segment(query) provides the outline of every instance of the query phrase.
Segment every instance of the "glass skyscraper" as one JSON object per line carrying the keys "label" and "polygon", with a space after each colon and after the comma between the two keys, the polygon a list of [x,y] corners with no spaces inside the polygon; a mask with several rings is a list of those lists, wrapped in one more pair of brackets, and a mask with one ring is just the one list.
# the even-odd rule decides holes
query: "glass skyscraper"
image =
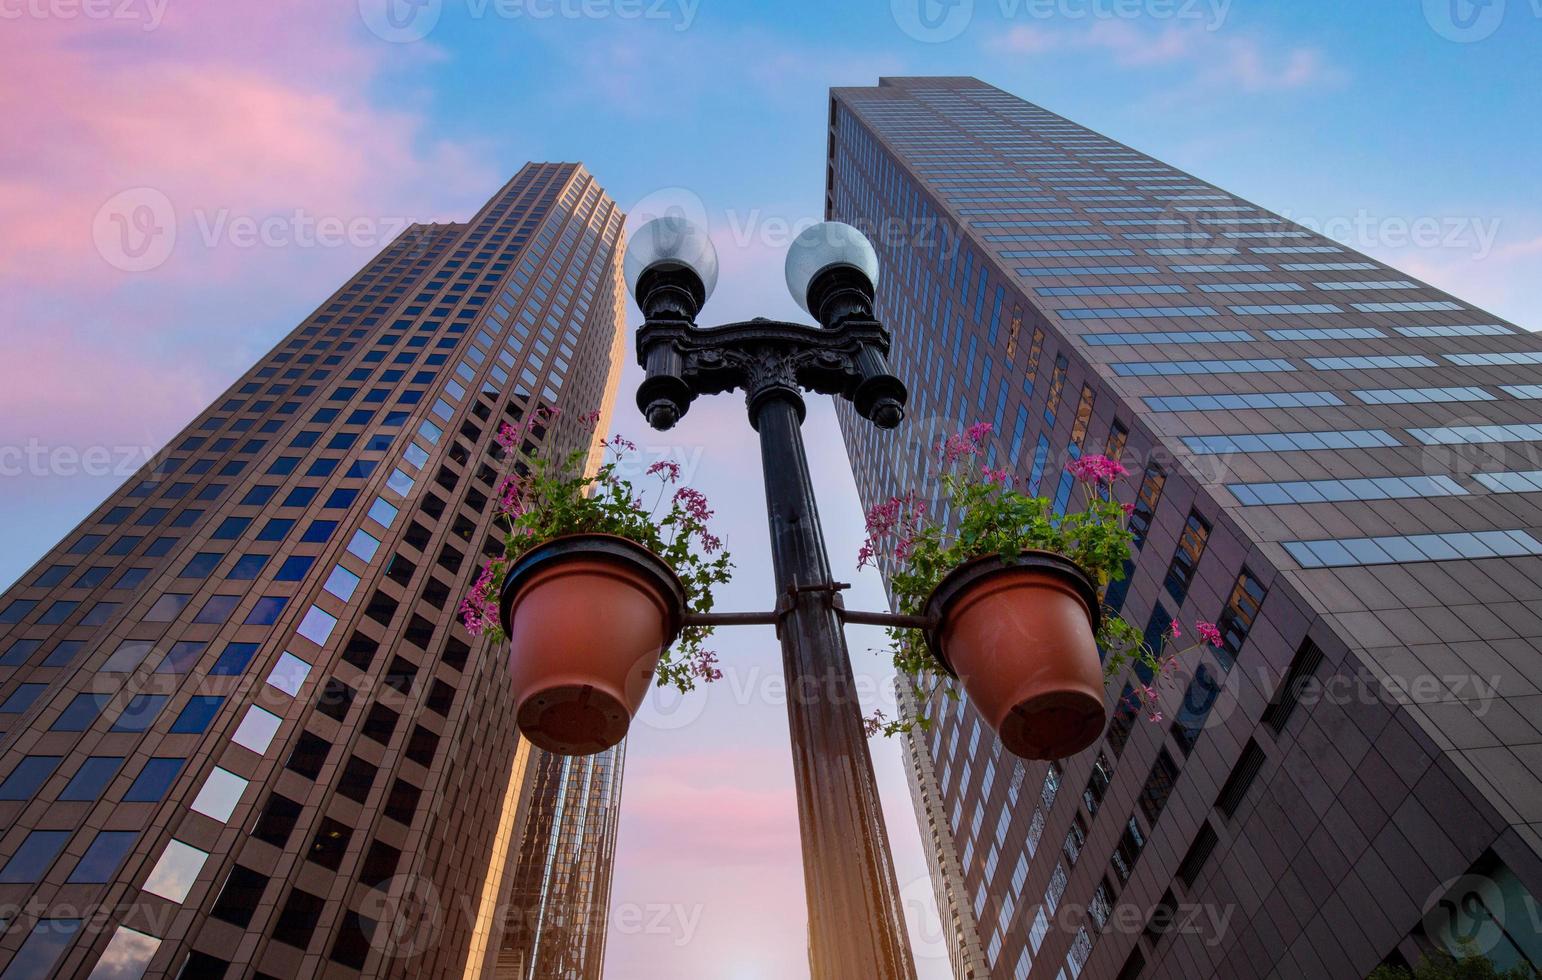
{"label": "glass skyscraper", "polygon": [[1206,651],[1164,697],[1160,723],[1137,717],[1125,698],[1134,674],[1112,681],[1107,736],[1081,756],[1050,765],[1007,756],[968,704],[932,696],[925,708],[937,723],[906,738],[923,842],[951,852],[932,856],[945,927],[976,931],[948,943],[958,977],[1029,978],[1358,977],[1469,933],[1499,965],[1542,960],[1534,896],[1542,896],[1542,655],[1542,340],[1235,195],[973,78],[896,78],[831,93],[826,215],[868,230],[884,263],[877,310],[896,335],[892,364],[911,388],[911,422],[893,434],[872,429],[841,407],[843,432],[865,505],[926,484],[932,440],[982,419],[996,427],[989,457],[1062,508],[1072,504],[1067,462],[1085,452],[1119,457],[1133,473],[1116,491],[1132,506],[1138,554],[1106,600],[1155,637],[1173,622],[1217,621],[1225,645]]}
{"label": "glass skyscraper", "polygon": [[[467,223],[414,225],[371,260],[2,596],[0,610],[0,977],[138,977],[479,976],[500,958],[507,921],[498,915],[526,880],[548,878],[546,840],[587,848],[591,888],[608,887],[622,753],[555,764],[517,739],[505,674],[506,648],[469,638],[456,610],[485,553],[502,546],[488,514],[497,480],[516,463],[493,439],[500,425],[556,408],[521,450],[563,452],[592,438],[575,416],[612,407],[622,354],[621,213],[589,173],[577,164],[528,164]],[[580,921],[592,944],[603,950],[604,915]],[[566,959],[583,967],[561,976],[598,977],[595,957]],[[553,767],[594,774],[583,781],[546,775]]]}

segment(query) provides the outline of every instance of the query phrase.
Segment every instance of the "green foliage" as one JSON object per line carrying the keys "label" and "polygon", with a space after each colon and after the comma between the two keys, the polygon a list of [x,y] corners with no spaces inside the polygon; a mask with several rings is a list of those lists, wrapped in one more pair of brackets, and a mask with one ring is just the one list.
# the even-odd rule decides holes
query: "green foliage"
{"label": "green foliage", "polygon": [[[732,567],[729,556],[707,526],[712,514],[703,495],[690,487],[674,487],[681,475],[678,464],[666,461],[653,464],[644,475],[650,485],[640,489],[620,472],[625,452],[635,452],[636,446],[618,435],[604,443],[604,456],[599,466],[588,468],[589,450],[579,449],[557,459],[519,454],[525,427],[504,426],[498,441],[521,464],[498,485],[495,511],[504,535],[504,553],[491,559],[461,607],[462,617],[471,633],[504,639],[498,615],[499,594],[506,573],[526,551],[554,538],[574,534],[608,534],[626,538],[652,551],[673,569],[684,587],[687,610],[703,612],[713,609],[715,586],[729,581]],[[693,689],[697,680],[710,681],[721,678],[714,653],[703,646],[712,629],[687,626],[671,649],[662,654],[656,673],[656,684],[672,685],[683,692]]]}
{"label": "green foliage", "polygon": [[1537,970],[1526,964],[1521,964],[1501,972],[1488,957],[1478,952],[1470,941],[1464,944],[1460,957],[1441,950],[1430,953],[1412,970],[1396,967],[1379,967],[1369,975],[1368,980],[1538,980]]}
{"label": "green foliage", "polygon": [[[912,616],[924,613],[926,601],[948,573],[971,560],[993,554],[1010,561],[1029,551],[1046,551],[1068,558],[1085,572],[1100,595],[1123,576],[1134,538],[1128,526],[1129,508],[1114,499],[1113,483],[1128,473],[1119,462],[1100,456],[1081,457],[1069,465],[1082,491],[1084,507],[1059,515],[1050,499],[1023,493],[1005,470],[993,470],[979,465],[980,445],[992,427],[982,423],[940,445],[942,497],[954,518],[952,529],[933,521],[927,503],[914,493],[874,507],[867,516],[868,538],[858,559],[863,565],[883,560],[896,610]],[[1106,674],[1111,680],[1133,664],[1142,665],[1152,682],[1138,685],[1135,696],[1155,720],[1160,720],[1155,684],[1170,677],[1178,657],[1167,648],[1182,633],[1176,625],[1154,650],[1146,643],[1143,633],[1110,609],[1104,607],[1097,640],[1106,652]],[[927,701],[918,683],[929,676],[952,698],[958,693],[934,658],[920,629],[891,629],[891,650],[896,670],[917,684],[918,701]],[[868,730],[889,735],[908,730],[910,723],[870,717]],[[1219,646],[1219,633],[1211,623],[1196,623],[1201,639]]]}

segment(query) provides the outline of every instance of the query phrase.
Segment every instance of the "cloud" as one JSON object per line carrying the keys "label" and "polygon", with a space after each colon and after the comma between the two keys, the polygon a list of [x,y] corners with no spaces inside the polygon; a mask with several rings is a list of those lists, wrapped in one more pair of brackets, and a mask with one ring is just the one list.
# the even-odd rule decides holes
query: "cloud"
{"label": "cloud", "polygon": [[1084,27],[1058,29],[1020,24],[986,43],[986,50],[1004,56],[1098,53],[1107,56],[1117,67],[1128,69],[1188,68],[1191,76],[1183,85],[1185,91],[1268,93],[1339,85],[1346,80],[1346,73],[1331,64],[1320,50],[1304,47],[1278,48],[1253,37],[1172,25],[1153,32],[1119,20],[1097,20]]}

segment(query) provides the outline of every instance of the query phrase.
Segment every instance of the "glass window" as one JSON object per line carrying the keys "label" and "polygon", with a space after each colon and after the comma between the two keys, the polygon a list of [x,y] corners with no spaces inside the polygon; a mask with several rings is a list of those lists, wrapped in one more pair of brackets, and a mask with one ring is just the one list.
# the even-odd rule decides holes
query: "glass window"
{"label": "glass window", "polygon": [[191,595],[168,593],[162,595],[146,613],[143,621],[150,622],[169,622],[175,620],[191,599]]}
{"label": "glass window", "polygon": [[348,552],[354,555],[367,563],[372,559],[380,545],[380,541],[362,530],[358,530],[355,534],[347,548]]}
{"label": "glass window", "polygon": [[143,886],[142,890],[177,903],[182,902],[188,895],[208,856],[204,851],[173,838],[167,845]]}
{"label": "glass window", "polygon": [[252,705],[231,737],[234,742],[260,755],[266,751],[282,723],[282,718],[260,707]]}
{"label": "glass window", "polygon": [[61,830],[39,830],[28,833],[0,870],[0,883],[35,883],[41,879],[71,836],[71,831]]}
{"label": "glass window", "polygon": [[288,597],[280,596],[265,596],[258,599],[256,603],[244,621],[244,625],[271,625],[275,623],[288,601]]}
{"label": "glass window", "polygon": [[143,976],[161,944],[160,939],[125,926],[119,925],[87,980],[138,980]]}
{"label": "glass window", "polygon": [[110,730],[114,732],[142,732],[150,727],[168,699],[168,695],[152,694],[137,694],[132,697],[123,708]]}
{"label": "glass window", "polygon": [[248,580],[255,579],[261,571],[271,556],[266,554],[246,554],[237,559],[237,560],[225,577],[236,580]]}
{"label": "glass window", "polygon": [[128,568],[121,574],[111,587],[115,590],[125,590],[137,588],[148,576],[152,569],[146,568]]}
{"label": "glass window", "polygon": [[275,581],[299,581],[303,579],[314,561],[312,556],[295,555],[286,558],[274,576]]}
{"label": "glass window", "polygon": [[27,710],[47,688],[47,683],[24,683],[16,686],[4,700],[0,702],[0,714],[17,714]]}
{"label": "glass window", "polygon": [[319,646],[325,644],[337,622],[336,618],[318,607],[312,606],[307,612],[296,631],[301,635]]}
{"label": "glass window", "polygon": [[223,553],[205,552],[196,554],[190,559],[179,573],[179,578],[203,579],[213,572],[223,558]]}
{"label": "glass window", "polygon": [[99,799],[118,772],[124,760],[120,757],[112,756],[92,756],[83,761],[58,798],[65,801],[93,801]]}
{"label": "glass window", "polygon": [[22,801],[31,799],[41,788],[57,767],[61,757],[55,756],[29,755],[22,759],[0,784],[0,800],[9,801]]}
{"label": "glass window", "polygon": [[50,726],[50,731],[85,731],[92,725],[110,699],[108,694],[82,693],[74,696],[70,702]]}
{"label": "glass window", "polygon": [[311,665],[287,651],[280,656],[266,682],[293,697],[297,696],[311,669]]}
{"label": "glass window", "polygon": [[121,642],[115,651],[99,669],[103,672],[116,673],[132,672],[141,664],[153,648],[153,641],[143,640],[126,640]]}
{"label": "glass window", "polygon": [[170,729],[170,733],[201,733],[206,730],[209,723],[218,712],[224,701],[224,696],[196,695],[189,699]]}
{"label": "glass window", "polygon": [[185,760],[181,758],[167,757],[154,757],[147,761],[123,797],[124,802],[155,802],[161,799],[174,783]]}
{"label": "glass window", "polygon": [[1207,375],[1239,373],[1285,373],[1297,371],[1289,361],[1281,359],[1239,359],[1235,360],[1141,362],[1120,362],[1109,365],[1117,375],[1126,377]]}
{"label": "glass window", "polygon": [[0,980],[32,980],[53,975],[53,969],[64,950],[72,943],[82,924],[81,919],[45,918],[35,924],[1,976]]}
{"label": "glass window", "polygon": [[127,853],[133,846],[138,836],[137,831],[98,831],[67,880],[72,883],[104,883],[112,880]]}
{"label": "glass window", "polygon": [[201,657],[208,644],[201,642],[183,641],[174,644],[156,668],[156,673],[184,674],[190,672]]}
{"label": "glass window", "polygon": [[240,595],[214,595],[209,598],[194,619],[194,623],[207,624],[223,624],[229,620],[240,600]]}
{"label": "glass window", "polygon": [[191,809],[221,822],[228,821],[239,801],[249,781],[221,767],[215,767],[207,778],[191,805]]}
{"label": "glass window", "polygon": [[1479,387],[1446,387],[1441,388],[1388,389],[1378,390],[1356,390],[1351,393],[1364,403],[1372,405],[1459,402],[1496,401],[1497,397]]}
{"label": "glass window", "polygon": [[1174,601],[1181,605],[1186,597],[1188,589],[1193,579],[1198,563],[1204,552],[1211,526],[1195,512],[1191,512],[1179,539],[1175,553],[1164,580],[1167,589]]}
{"label": "glass window", "polygon": [[327,592],[346,602],[351,598],[360,581],[360,577],[339,564],[333,570],[325,582],[324,587]]}
{"label": "glass window", "polygon": [[209,672],[212,675],[238,675],[243,671],[259,646],[255,643],[228,643]]}

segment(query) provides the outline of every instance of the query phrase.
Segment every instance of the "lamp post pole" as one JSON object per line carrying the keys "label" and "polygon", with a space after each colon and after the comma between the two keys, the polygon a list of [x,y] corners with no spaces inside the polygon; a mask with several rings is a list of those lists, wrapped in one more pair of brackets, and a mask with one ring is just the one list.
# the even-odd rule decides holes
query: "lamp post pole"
{"label": "lamp post pole", "polygon": [[[642,256],[634,290],[647,320],[637,335],[638,360],[648,372],[637,393],[637,403],[654,429],[670,429],[698,395],[744,390],[750,423],[759,434],[778,604],[774,617],[782,649],[808,911],[810,970],[815,980],[912,980],[914,967],[843,627],[838,583],[833,583],[801,434],[805,389],[850,399],[859,414],[885,429],[901,422],[907,391],[886,369],[890,335],[871,315],[876,260],[860,271],[861,258],[815,270],[805,296],[821,327],[759,319],[710,329],[697,328],[694,320],[716,274],[714,254],[703,283],[703,257]],[[658,251],[689,251],[691,230],[686,226],[650,243]],[[694,616],[695,623],[754,621],[753,615]],[[863,614],[869,623],[885,617]]]}

